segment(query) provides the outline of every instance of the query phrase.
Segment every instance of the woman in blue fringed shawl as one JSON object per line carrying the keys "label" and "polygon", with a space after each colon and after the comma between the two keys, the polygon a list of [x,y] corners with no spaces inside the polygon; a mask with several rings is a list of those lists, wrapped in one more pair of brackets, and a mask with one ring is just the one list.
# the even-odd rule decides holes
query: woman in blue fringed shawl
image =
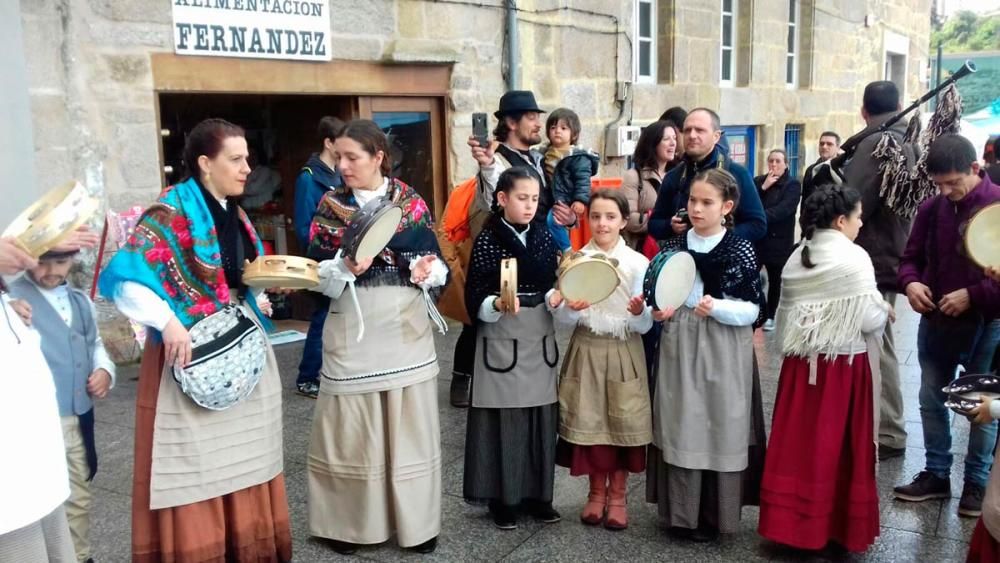
{"label": "woman in blue fringed shawl", "polygon": [[264,371],[254,391],[243,401],[223,411],[205,410],[186,397],[172,377],[172,365],[190,362],[192,342],[188,331],[195,323],[233,302],[246,307],[263,327],[268,324],[261,311],[270,309],[265,297],[251,293],[242,282],[243,259],[252,260],[264,252],[252,224],[233,198],[242,194],[249,171],[247,145],[242,128],[221,119],[208,119],[198,124],[187,136],[183,158],[191,174],[187,180],[164,190],[139,221],[134,233],[100,276],[100,292],[130,318],[146,326],[150,334],[144,350],[137,393],[132,518],[132,561],[289,561],[291,557],[290,525],[282,467],[281,389],[275,357],[269,343]]}

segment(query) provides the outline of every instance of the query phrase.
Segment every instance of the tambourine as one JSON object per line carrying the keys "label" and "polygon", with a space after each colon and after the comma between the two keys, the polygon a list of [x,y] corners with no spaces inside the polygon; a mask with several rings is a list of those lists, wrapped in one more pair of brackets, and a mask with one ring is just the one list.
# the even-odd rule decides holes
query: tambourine
{"label": "tambourine", "polygon": [[657,310],[675,309],[681,306],[686,300],[694,285],[696,276],[696,267],[692,256],[686,251],[664,251],[657,254],[650,263],[644,278],[643,290],[647,303]]}
{"label": "tambourine", "polygon": [[992,373],[986,374],[973,374],[960,376],[943,388],[943,392],[949,395],[944,405],[959,414],[966,415],[981,403],[983,399],[993,399],[1000,398],[1000,377]]}
{"label": "tambourine", "polygon": [[994,203],[983,208],[976,213],[969,222],[965,233],[964,242],[966,250],[970,258],[978,265],[983,268],[992,267],[1000,267],[1000,203]]}
{"label": "tambourine", "polygon": [[285,255],[267,255],[256,258],[253,262],[245,261],[242,280],[248,287],[261,288],[307,289],[319,285],[318,265],[315,261],[304,257]]}
{"label": "tambourine", "polygon": [[621,277],[617,267],[619,262],[600,253],[590,254],[578,251],[567,255],[560,264],[557,273],[558,280],[556,286],[564,298],[570,301],[584,301],[591,305],[597,304],[612,295],[621,282]]}
{"label": "tambourine", "polygon": [[501,260],[500,279],[500,297],[502,310],[512,312],[515,310],[515,306],[517,295],[518,280],[517,273],[517,262],[516,258],[509,258]]}
{"label": "tambourine", "polygon": [[71,181],[50,191],[18,216],[3,233],[2,237],[13,237],[17,244],[30,255],[37,258],[66,240],[76,229],[85,224],[98,209],[99,203],[79,182]]}
{"label": "tambourine", "polygon": [[385,248],[396,233],[403,216],[403,209],[389,200],[383,197],[371,201],[353,214],[348,221],[341,244],[343,255],[356,262],[377,256]]}

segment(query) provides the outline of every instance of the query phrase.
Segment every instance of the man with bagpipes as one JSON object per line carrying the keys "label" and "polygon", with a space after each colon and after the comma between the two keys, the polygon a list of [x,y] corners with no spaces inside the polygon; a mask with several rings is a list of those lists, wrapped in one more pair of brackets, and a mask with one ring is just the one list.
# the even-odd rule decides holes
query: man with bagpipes
{"label": "man with bagpipes", "polygon": [[[961,114],[961,100],[954,82],[976,71],[973,63],[967,62],[946,80],[901,111],[896,84],[886,81],[871,82],[865,88],[861,113],[867,126],[841,144],[842,154],[817,166],[814,172],[814,183],[817,187],[828,183],[847,184],[862,195],[862,228],[855,242],[868,252],[874,264],[878,286],[885,299],[894,305],[899,289],[897,285],[897,269],[910,229],[911,222],[920,204],[937,192],[926,171],[926,148],[941,135],[958,131]],[[883,460],[901,456],[905,453],[906,437],[898,363],[891,329],[887,329],[883,337],[880,359],[882,386],[880,401],[879,458]],[[902,119],[928,100],[942,92],[926,131],[922,131],[918,112],[907,123]]]}

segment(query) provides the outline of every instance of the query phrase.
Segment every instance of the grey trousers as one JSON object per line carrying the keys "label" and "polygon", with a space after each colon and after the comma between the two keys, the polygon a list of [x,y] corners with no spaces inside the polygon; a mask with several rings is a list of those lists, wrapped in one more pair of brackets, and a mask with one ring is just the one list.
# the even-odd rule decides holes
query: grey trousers
{"label": "grey trousers", "polygon": [[[896,353],[892,328],[891,324],[887,324],[882,341],[880,364],[882,387],[880,401],[879,445],[895,448],[906,448],[906,434],[904,414],[904,406],[902,394],[898,360]],[[897,293],[884,292],[883,297],[895,308]]]}
{"label": "grey trousers", "polygon": [[0,535],[0,562],[35,563],[76,563],[76,557],[64,508],[61,504],[58,508],[40,520],[19,529]]}

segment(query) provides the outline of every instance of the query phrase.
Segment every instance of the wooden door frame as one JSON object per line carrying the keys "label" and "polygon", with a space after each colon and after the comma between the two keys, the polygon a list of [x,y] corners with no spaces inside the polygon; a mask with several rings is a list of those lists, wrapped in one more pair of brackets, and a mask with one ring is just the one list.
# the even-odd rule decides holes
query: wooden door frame
{"label": "wooden door frame", "polygon": [[364,119],[372,119],[375,112],[418,112],[430,114],[431,157],[431,167],[434,185],[432,186],[433,202],[428,202],[432,209],[434,219],[441,220],[449,193],[448,184],[448,163],[445,154],[448,141],[445,125],[445,110],[446,105],[443,97],[362,96],[358,98],[358,117]]}

